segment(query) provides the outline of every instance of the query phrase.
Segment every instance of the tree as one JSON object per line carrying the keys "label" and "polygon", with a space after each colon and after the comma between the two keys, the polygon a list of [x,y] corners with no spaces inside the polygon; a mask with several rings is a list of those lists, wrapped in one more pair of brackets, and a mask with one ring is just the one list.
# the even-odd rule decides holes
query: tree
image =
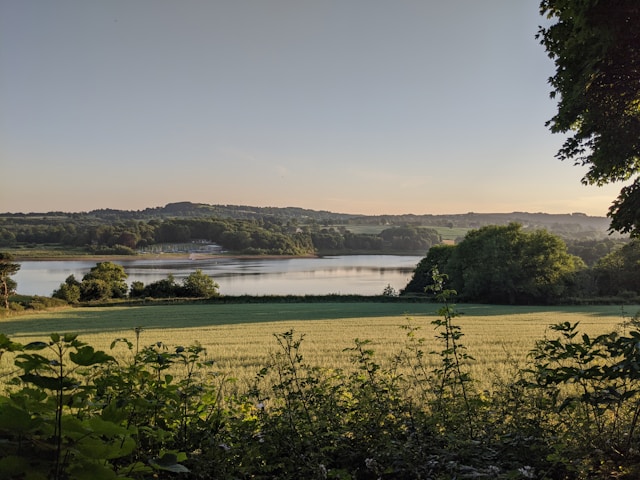
{"label": "tree", "polygon": [[598,262],[594,268],[594,273],[598,295],[619,295],[623,294],[636,295],[640,294],[640,239],[634,239],[629,243],[614,251],[604,257]]}
{"label": "tree", "polygon": [[80,286],[81,294],[81,300],[101,300],[111,298],[123,298],[127,296],[128,287],[126,281],[127,275],[123,266],[110,262],[99,262],[84,276]]}
{"label": "tree", "polygon": [[514,223],[504,226],[489,226],[470,231],[461,243],[454,248],[443,272],[449,276],[450,287],[458,292],[465,300],[492,303],[520,304],[527,303],[548,303],[560,297],[566,292],[572,275],[585,266],[581,259],[567,253],[566,245],[560,238],[543,230],[530,233],[522,231],[521,225]]}
{"label": "tree", "polygon": [[139,281],[133,281],[130,288],[129,295],[132,298],[140,298],[144,296],[145,292],[145,287],[143,282]]}
{"label": "tree", "polygon": [[439,244],[441,245],[435,245],[429,249],[426,256],[418,263],[411,279],[405,288],[401,291],[401,295],[418,293],[419,294],[425,293],[427,287],[433,284],[433,272],[436,268],[439,272],[444,272],[455,246],[451,245]]}
{"label": "tree", "polygon": [[20,270],[20,264],[13,263],[13,256],[10,254],[0,252],[0,295],[3,299],[5,309],[9,309],[9,296],[14,293],[17,286],[17,284],[13,279],[9,278]]}
{"label": "tree", "polygon": [[556,156],[562,160],[570,160],[589,168],[582,183],[601,186],[608,183],[635,179],[631,184],[622,188],[620,194],[609,209],[608,216],[612,219],[610,229],[640,237],[640,114],[640,2],[636,0],[541,0],[540,12],[556,22],[547,27],[540,27],[537,37],[555,63],[557,72],[549,80],[552,87],[551,98],[559,97],[557,113],[547,124],[554,133],[574,132],[564,143]]}
{"label": "tree", "polygon": [[218,295],[218,291],[219,285],[210,277],[202,272],[202,270],[198,269],[183,280],[183,284],[184,296],[188,297],[209,298]]}
{"label": "tree", "polygon": [[0,245],[9,246],[10,246],[14,244],[16,240],[15,234],[8,230],[4,228],[0,228]]}
{"label": "tree", "polygon": [[145,286],[143,290],[142,296],[154,298],[169,298],[178,296],[180,285],[177,284],[173,275],[169,274],[166,278],[151,283]]}
{"label": "tree", "polygon": [[107,282],[103,280],[94,278],[85,280],[81,283],[80,292],[80,299],[84,301],[105,300],[113,298],[112,292]]}
{"label": "tree", "polygon": [[60,285],[59,289],[55,290],[52,295],[53,298],[58,298],[64,300],[69,303],[76,303],[80,300],[81,296],[81,283],[77,281],[74,275],[69,275],[64,283]]}
{"label": "tree", "polygon": [[393,227],[383,230],[379,235],[390,248],[398,250],[412,251],[416,251],[420,250],[424,251],[429,250],[430,247],[441,242],[441,238],[436,230],[428,228],[422,228],[409,226],[403,227]]}

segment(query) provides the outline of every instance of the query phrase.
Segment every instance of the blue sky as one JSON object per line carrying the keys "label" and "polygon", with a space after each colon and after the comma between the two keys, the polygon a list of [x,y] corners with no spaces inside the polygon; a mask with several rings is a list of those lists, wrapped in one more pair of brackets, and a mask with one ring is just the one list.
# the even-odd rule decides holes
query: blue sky
{"label": "blue sky", "polygon": [[547,82],[554,66],[534,37],[541,19],[537,0],[382,0],[148,0],[70,1],[0,0],[0,212],[85,211],[98,208],[141,209],[178,201],[265,206],[292,206],[339,212],[371,214],[497,212],[518,211],[604,215],[621,186],[581,186],[585,169],[553,158],[564,137],[550,134],[544,123],[555,113]]}

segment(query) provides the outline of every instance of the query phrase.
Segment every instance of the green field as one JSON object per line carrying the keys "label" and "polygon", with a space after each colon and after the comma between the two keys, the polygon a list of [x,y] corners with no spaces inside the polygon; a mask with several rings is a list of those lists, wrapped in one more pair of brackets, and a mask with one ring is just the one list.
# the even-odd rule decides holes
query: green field
{"label": "green field", "polygon": [[[21,343],[37,340],[45,340],[50,333],[79,333],[80,339],[107,351],[112,340],[121,337],[135,340],[134,328],[141,327],[140,346],[161,342],[171,346],[188,345],[198,342],[207,349],[208,356],[216,361],[217,368],[224,373],[243,380],[250,380],[265,363],[277,346],[273,335],[292,329],[305,336],[302,352],[308,364],[324,367],[350,368],[350,357],[343,350],[354,345],[354,339],[370,340],[376,356],[383,365],[401,351],[407,342],[407,331],[401,327],[410,324],[421,328],[417,336],[426,339],[425,351],[442,350],[434,339],[435,331],[430,322],[436,319],[437,304],[368,303],[314,303],[280,304],[266,304],[175,305],[124,307],[71,308],[53,312],[27,314],[0,319],[0,332]],[[475,359],[472,368],[474,378],[484,381],[508,375],[513,362],[523,362],[536,340],[543,338],[550,324],[562,322],[580,322],[581,330],[592,335],[610,331],[640,310],[640,306],[626,306],[623,311],[620,306],[525,307],[476,305],[460,305],[456,307],[463,315],[455,319],[465,335],[461,341]],[[114,352],[116,357],[130,354],[123,346]],[[2,369],[9,367],[7,358],[0,360]]]}

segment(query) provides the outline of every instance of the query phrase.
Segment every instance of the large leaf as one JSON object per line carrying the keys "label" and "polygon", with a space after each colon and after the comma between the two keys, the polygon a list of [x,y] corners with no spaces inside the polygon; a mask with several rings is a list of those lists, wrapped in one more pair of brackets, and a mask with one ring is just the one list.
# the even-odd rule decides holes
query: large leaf
{"label": "large leaf", "polygon": [[29,430],[32,424],[29,413],[21,409],[11,405],[6,404],[4,405],[0,405],[0,430],[4,430],[13,433],[20,433]]}
{"label": "large leaf", "polygon": [[149,462],[153,467],[160,470],[169,471],[175,473],[188,473],[189,469],[183,465],[178,463],[178,456],[174,453],[170,452],[166,452],[159,458],[155,459],[151,459]]}
{"label": "large leaf", "polygon": [[44,342],[38,341],[36,342],[32,342],[24,346],[25,351],[26,350],[41,350],[48,347],[48,344]]}
{"label": "large leaf", "polygon": [[114,357],[107,354],[103,351],[95,351],[93,347],[89,346],[84,346],[76,352],[70,352],[69,357],[75,364],[83,366],[88,366],[107,362],[111,361],[115,361]]}
{"label": "large leaf", "polygon": [[76,342],[77,340],[78,335],[73,333],[65,333],[63,337],[63,341],[66,343],[73,343],[76,345],[84,345],[84,343],[82,342]]}
{"label": "large leaf", "polygon": [[111,423],[119,423],[125,420],[129,416],[129,412],[125,409],[120,406],[116,401],[113,401],[104,408],[102,412],[101,417],[104,421]]}
{"label": "large leaf", "polygon": [[92,431],[99,435],[103,435],[111,437],[118,435],[130,435],[135,433],[135,428],[128,428],[117,424],[111,421],[98,417],[92,417],[85,421],[85,423]]}
{"label": "large leaf", "polygon": [[101,462],[79,462],[73,464],[69,469],[70,478],[77,480],[112,480],[118,478],[111,465],[105,464]]}
{"label": "large leaf", "polygon": [[96,460],[109,459],[117,459],[129,455],[135,449],[136,445],[135,441],[132,437],[128,436],[123,439],[118,438],[109,442],[97,437],[86,437],[82,439],[75,444],[75,449],[87,458]]}
{"label": "large leaf", "polygon": [[10,352],[22,350],[24,348],[21,344],[11,341],[10,338],[3,333],[0,333],[0,351],[8,351]]}
{"label": "large leaf", "polygon": [[51,390],[67,390],[75,387],[77,383],[68,378],[61,378],[28,373],[20,376],[20,378],[25,382],[30,383],[39,387]]}
{"label": "large leaf", "polygon": [[22,369],[26,372],[37,369],[45,367],[49,367],[51,364],[51,360],[44,356],[37,354],[20,354],[15,357],[14,364]]}
{"label": "large leaf", "polygon": [[23,474],[30,469],[29,463],[26,458],[18,456],[9,455],[2,458],[0,458],[0,478],[19,478],[18,475]]}
{"label": "large leaf", "polygon": [[77,440],[81,439],[92,433],[91,428],[84,422],[77,417],[73,415],[64,415],[62,418],[62,429],[63,435],[72,439]]}
{"label": "large leaf", "polygon": [[149,466],[141,462],[135,462],[135,463],[122,467],[118,471],[119,478],[126,478],[122,475],[132,475],[138,473],[145,473],[149,474],[153,473],[153,469]]}
{"label": "large leaf", "polygon": [[179,464],[161,465],[153,460],[148,461],[154,468],[175,473],[188,473],[189,469],[183,465]]}

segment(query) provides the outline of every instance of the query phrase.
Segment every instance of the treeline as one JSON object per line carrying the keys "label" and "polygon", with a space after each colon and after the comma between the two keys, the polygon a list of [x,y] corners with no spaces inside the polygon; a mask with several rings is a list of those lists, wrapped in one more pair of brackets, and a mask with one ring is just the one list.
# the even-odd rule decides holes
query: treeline
{"label": "treeline", "polygon": [[292,220],[325,224],[342,223],[356,215],[304,209],[297,207],[260,207],[241,205],[214,205],[186,202],[177,202],[161,207],[148,208],[141,210],[98,209],[87,212],[79,212],[69,213],[60,211],[43,213],[0,213],[1,217],[13,219],[35,219],[45,217],[67,218],[65,217],[101,219],[106,222],[113,222],[129,220],[143,220],[177,218],[206,218],[210,217],[252,220],[267,217],[277,217],[286,221]]}
{"label": "treeline", "polygon": [[72,274],[53,292],[52,297],[73,304],[80,302],[87,302],[145,298],[163,299],[170,298],[209,298],[218,296],[219,285],[199,269],[189,275],[180,282],[176,281],[172,274],[165,278],[145,285],[142,281],[134,281],[129,288],[126,282],[128,276],[122,266],[111,262],[99,262],[79,281]]}
{"label": "treeline", "polygon": [[80,246],[98,244],[123,245],[131,248],[132,238],[129,234],[135,235],[137,241],[154,242],[154,229],[160,224],[177,220],[197,220],[216,221],[249,225],[286,225],[290,227],[306,227],[311,231],[342,225],[346,227],[368,225],[385,228],[407,226],[419,228],[425,227],[440,228],[479,228],[490,225],[504,225],[514,222],[522,224],[526,229],[545,229],[567,240],[589,240],[606,238],[610,220],[604,217],[593,217],[578,213],[568,214],[553,214],[520,212],[506,213],[476,213],[437,215],[373,215],[369,216],[320,211],[291,207],[282,208],[229,205],[211,205],[186,202],[180,202],[142,210],[125,210],[103,209],[86,212],[67,213],[63,212],[31,213],[0,213],[0,246],[11,247],[17,244],[58,244]]}
{"label": "treeline", "polygon": [[436,230],[419,227],[391,227],[378,234],[355,234],[344,228],[322,227],[317,224],[303,225],[273,217],[263,217],[250,220],[223,218],[187,218],[140,220],[127,220],[114,223],[99,223],[87,217],[63,219],[43,217],[39,218],[5,218],[0,225],[0,247],[12,247],[45,244],[84,248],[93,252],[111,254],[133,254],[137,250],[164,243],[184,243],[196,241],[212,242],[229,251],[247,254],[302,255],[314,254],[318,252],[425,252],[433,245],[440,243],[441,239]]}
{"label": "treeline", "polygon": [[563,214],[531,213],[525,212],[497,213],[479,213],[471,212],[463,214],[427,215],[419,215],[409,214],[403,215],[355,216],[346,220],[346,224],[365,225],[384,225],[393,223],[411,225],[426,225],[455,228],[471,228],[475,229],[491,225],[506,225],[510,223],[518,223],[529,229],[545,229],[566,238],[591,238],[595,236],[602,237],[609,229],[609,218],[589,216],[581,213]]}
{"label": "treeline", "polygon": [[457,292],[461,301],[504,304],[548,304],[612,299],[616,301],[637,299],[640,292],[640,241],[636,239],[625,243],[592,244],[590,249],[585,243],[573,245],[575,251],[581,251],[589,260],[589,264],[578,256],[571,254],[565,241],[545,230],[525,231],[520,224],[513,223],[506,226],[490,226],[470,231],[458,245],[440,245],[433,247],[418,265],[411,280],[400,295],[426,295],[434,285],[433,272],[444,274],[446,287]]}

